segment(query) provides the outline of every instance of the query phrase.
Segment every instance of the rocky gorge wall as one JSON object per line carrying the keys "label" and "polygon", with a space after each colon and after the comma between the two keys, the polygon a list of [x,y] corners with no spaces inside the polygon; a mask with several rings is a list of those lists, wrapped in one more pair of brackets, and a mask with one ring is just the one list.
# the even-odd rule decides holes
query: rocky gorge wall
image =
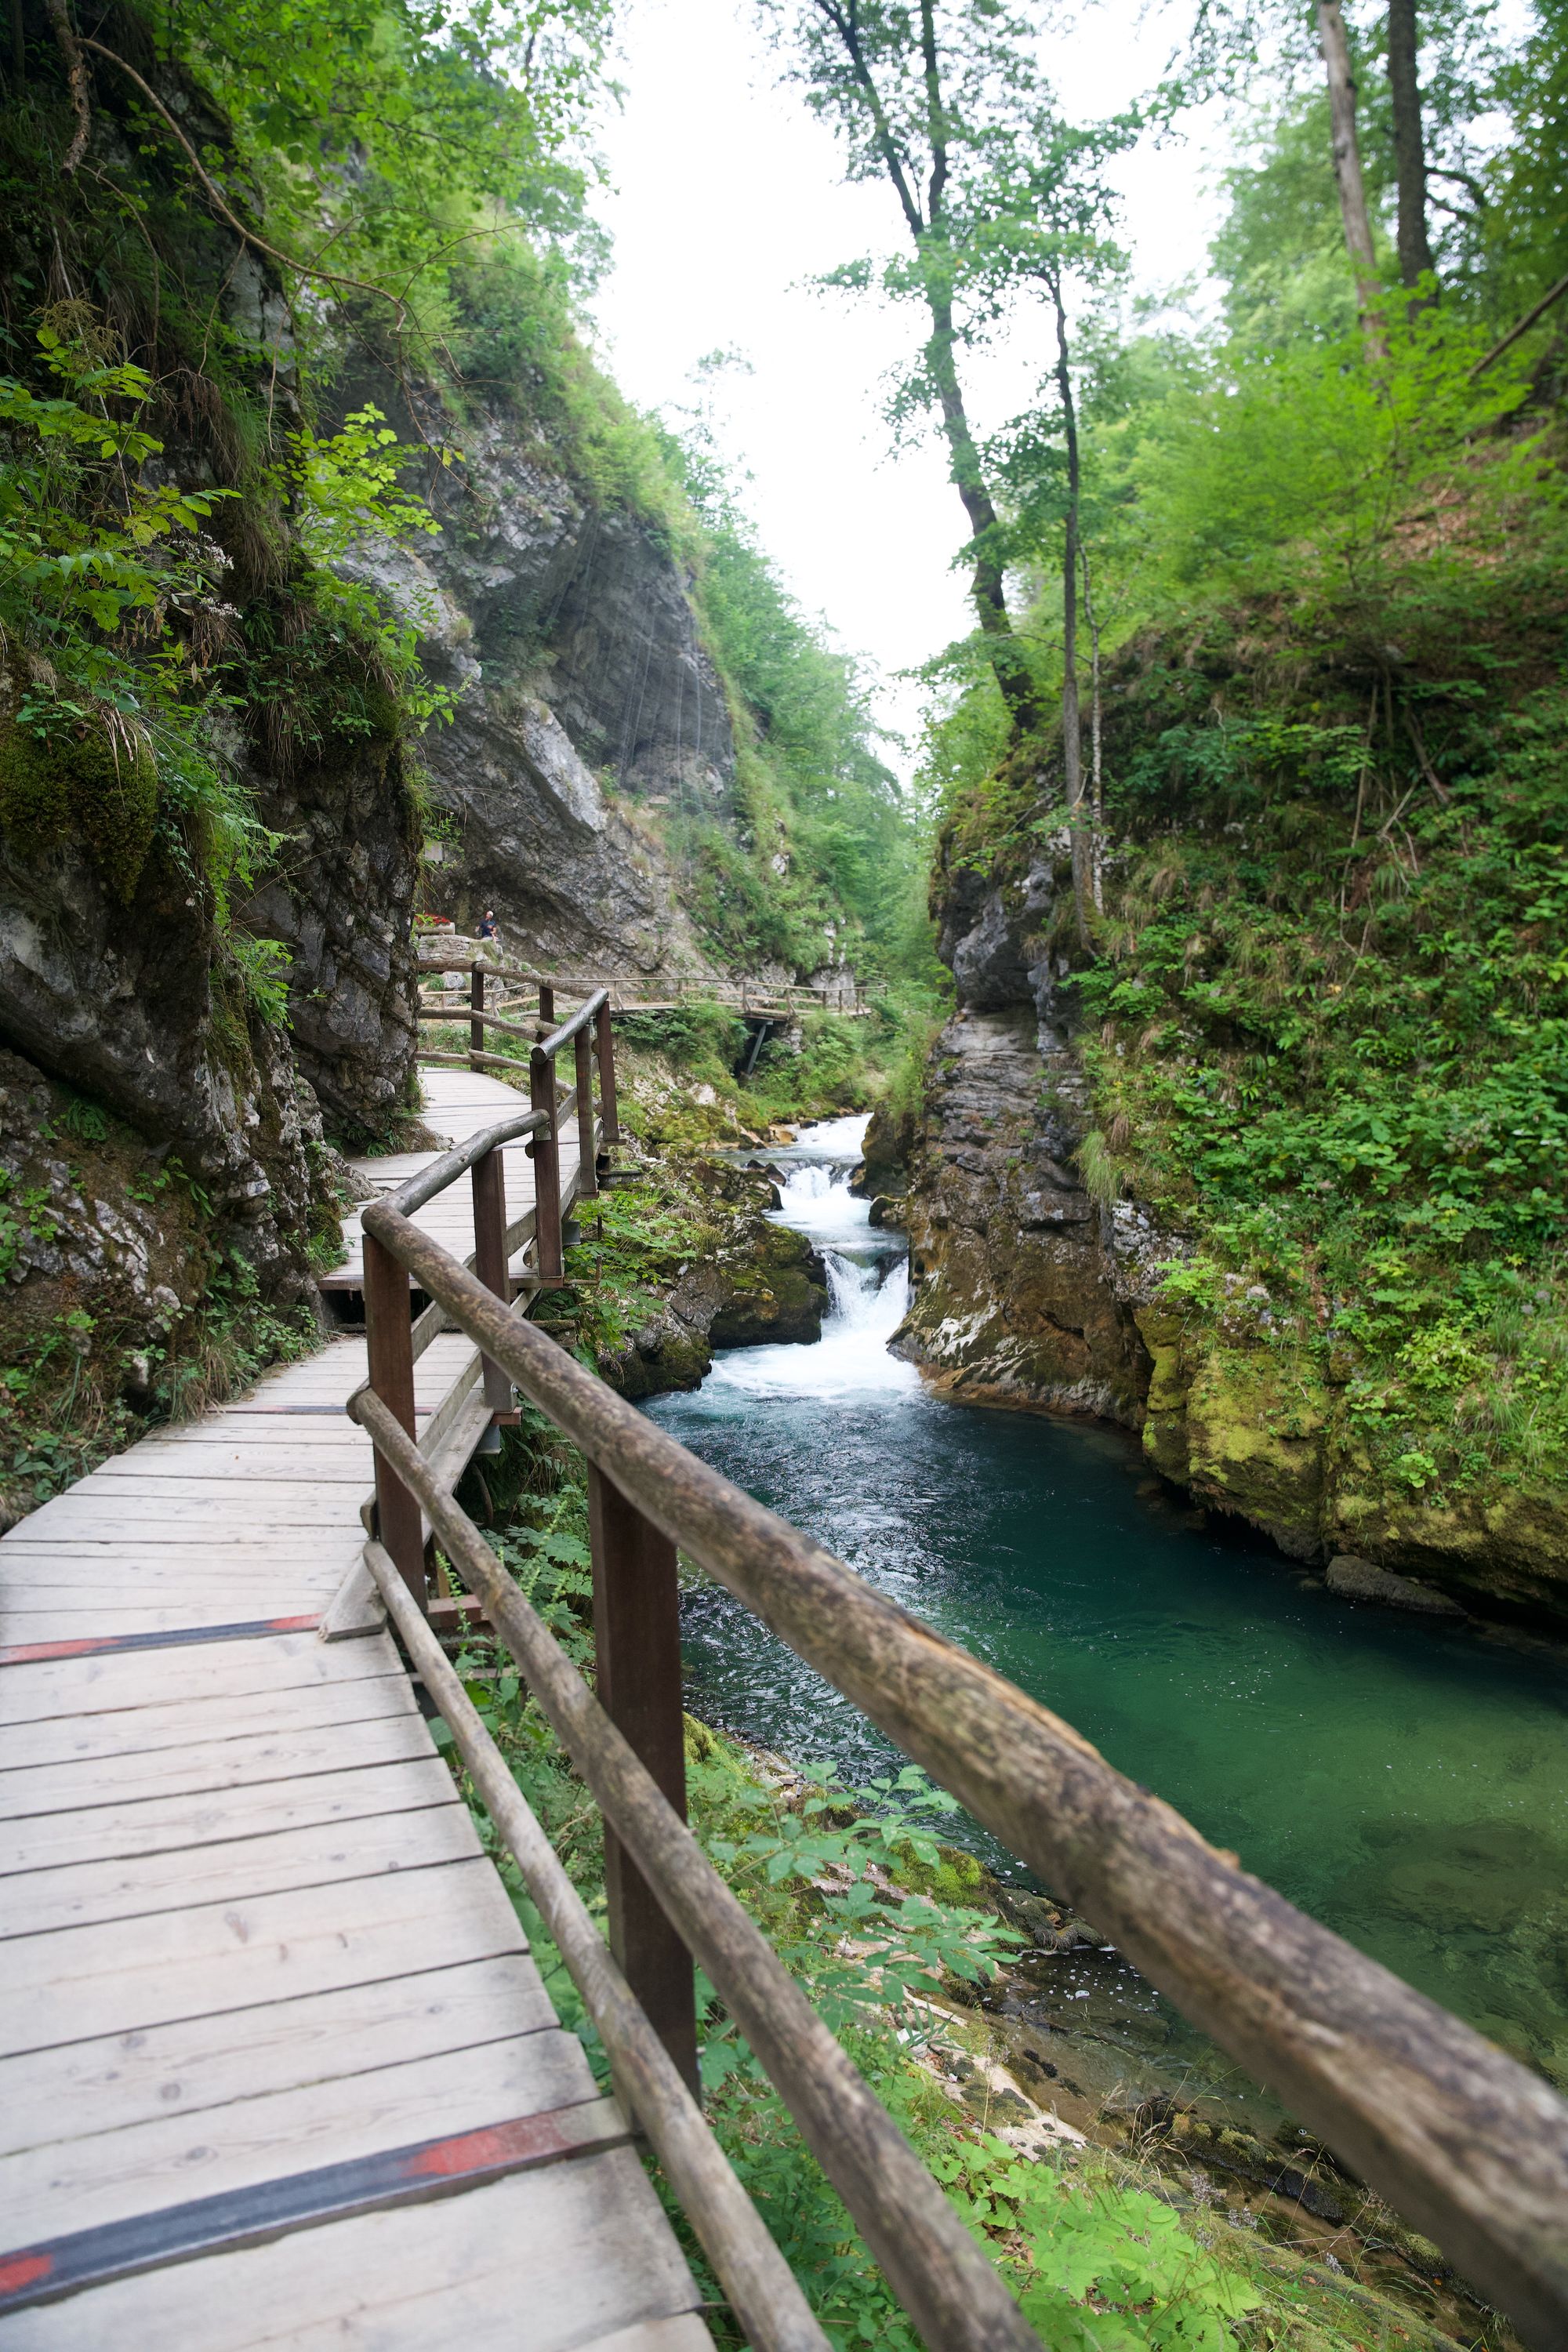
{"label": "rocky gorge wall", "polygon": [[[429,486],[439,533],[412,548],[367,545],[353,561],[358,575],[390,594],[418,631],[423,665],[456,698],[452,724],[430,730],[420,753],[435,810],[426,900],[464,930],[493,907],[510,949],[530,961],[618,972],[700,971],[710,967],[681,904],[680,883],[661,839],[662,817],[731,821],[736,749],[725,687],[700,636],[688,575],[648,523],[530,456],[526,421],[500,410],[456,428],[460,459]],[[365,377],[339,391],[342,408],[374,400],[412,439],[416,422],[391,380]]]}
{"label": "rocky gorge wall", "polygon": [[1440,1506],[1391,1485],[1358,1438],[1343,1401],[1350,1365],[1279,1339],[1268,1291],[1237,1276],[1217,1323],[1199,1322],[1163,1295],[1163,1269],[1186,1254],[1187,1237],[1161,1228],[1144,1203],[1092,1184],[1094,1110],[1075,1045],[1081,1017],[1068,961],[1050,948],[1051,918],[1071,883],[1063,840],[1021,875],[938,867],[939,953],[953,972],[958,1004],[930,1055],[920,1108],[897,1120],[879,1113],[867,1140],[866,1188],[904,1197],[899,1213],[910,1232],[914,1302],[895,1345],[955,1400],[1021,1409],[1095,1413],[1139,1433],[1150,1465],[1208,1507],[1245,1519],[1296,1560],[1334,1568],[1330,1585],[1349,1597],[1397,1601],[1399,1578],[1418,1580],[1405,1603],[1422,1608],[1441,1593],[1482,1612],[1512,1607],[1561,1621],[1568,1612],[1561,1491],[1531,1479],[1481,1486]]}
{"label": "rocky gorge wall", "polygon": [[959,1003],[930,1057],[921,1111],[898,1133],[878,1117],[868,1139],[868,1183],[906,1193],[914,1303],[896,1344],[945,1391],[969,1402],[1100,1414],[1134,1428],[1142,1424],[1150,1363],[1135,1319],[1158,1283],[1152,1267],[1170,1249],[1135,1203],[1094,1198],[1077,1160],[1089,1122],[1084,1082],[1071,1046],[1076,1011],[1070,982],[1046,940],[1058,882],[1051,866],[1040,861],[1010,887],[965,870],[951,877],[942,900],[939,953],[953,971]]}

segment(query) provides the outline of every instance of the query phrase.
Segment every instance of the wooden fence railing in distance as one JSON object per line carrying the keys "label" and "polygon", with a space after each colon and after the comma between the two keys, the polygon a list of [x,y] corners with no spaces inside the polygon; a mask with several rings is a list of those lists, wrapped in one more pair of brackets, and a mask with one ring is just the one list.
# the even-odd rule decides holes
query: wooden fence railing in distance
{"label": "wooden fence railing in distance", "polygon": [[[691,1003],[709,1003],[754,1018],[781,1021],[806,1012],[836,1012],[848,1018],[864,1017],[868,1011],[857,983],[850,986],[791,982],[774,985],[729,981],[700,974],[628,976],[606,981],[540,974],[503,960],[421,957],[416,965],[418,975],[479,974],[528,994],[544,989],[571,1000],[605,986],[615,1014],[674,1009]],[[420,1017],[461,1021],[468,1008],[456,1005],[451,1010],[426,1005]]]}
{"label": "wooden fence railing in distance", "polygon": [[[652,1528],[682,1549],[866,1714],[1306,2123],[1351,2168],[1441,2246],[1461,2273],[1545,2352],[1568,2343],[1568,2105],[1541,2079],[1241,1870],[1165,1805],[1111,1769],[1071,1727],[888,1600],[805,1536],[725,1481],[504,1306],[386,1200],[363,1210],[363,1223]],[[544,1696],[558,1668],[533,1639],[531,1613],[457,1506],[433,1493],[395,1406],[361,1394],[361,1418],[426,1508],[455,1566],[512,1650],[641,1877],[728,2001],[928,2342],[943,2347],[1016,2341],[984,2301],[954,2306],[956,2272],[879,2168],[891,2159],[859,2106],[821,2105],[822,2053],[802,2070],[801,2048],[784,2033],[715,1921],[733,1899],[690,1859],[689,1834],[653,1779],[627,1779],[613,1725]]]}

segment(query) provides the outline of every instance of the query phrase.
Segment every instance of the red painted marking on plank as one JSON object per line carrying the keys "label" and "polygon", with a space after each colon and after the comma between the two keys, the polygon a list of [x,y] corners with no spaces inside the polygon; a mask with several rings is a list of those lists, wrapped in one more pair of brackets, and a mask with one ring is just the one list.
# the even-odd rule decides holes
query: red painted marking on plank
{"label": "red painted marking on plank", "polygon": [[0,1666],[169,1646],[179,1646],[315,1630],[321,1621],[319,1612],[209,1626],[177,1628],[32,1643],[0,1646]]}
{"label": "red painted marking on plank", "polygon": [[552,2111],[432,2141],[416,2143],[132,2216],[0,2255],[0,2314],[224,2249],[259,2242],[353,2215],[418,2201],[556,2159],[595,2156],[625,2136],[568,2137]]}
{"label": "red painted marking on plank", "polygon": [[105,1647],[106,1637],[85,1637],[73,1640],[4,1646],[0,1648],[0,1664],[37,1662],[87,1654]]}
{"label": "red painted marking on plank", "polygon": [[53,2257],[46,2252],[0,2258],[0,2296],[13,2294],[36,2284],[49,2274],[54,2267]]}
{"label": "red painted marking on plank", "polygon": [[412,2156],[406,2166],[407,2178],[453,2178],[562,2151],[573,2145],[559,2129],[552,2115],[547,2113],[480,2129],[433,2143]]}

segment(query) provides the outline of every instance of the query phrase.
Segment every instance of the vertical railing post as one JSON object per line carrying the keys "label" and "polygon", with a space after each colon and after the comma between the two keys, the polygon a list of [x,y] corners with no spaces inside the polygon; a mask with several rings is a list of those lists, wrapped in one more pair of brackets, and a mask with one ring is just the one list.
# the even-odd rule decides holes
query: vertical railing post
{"label": "vertical railing post", "polygon": [[484,1050],[485,1039],[483,1015],[486,1008],[485,974],[482,965],[477,962],[470,969],[470,1066],[477,1070],[480,1066],[477,1058]]}
{"label": "vertical railing post", "polygon": [[[367,1233],[363,1237],[363,1296],[366,1323],[368,1379],[371,1388],[412,1439],[416,1437],[409,1275],[391,1252]],[[428,1611],[423,1523],[420,1504],[377,1450],[375,1456],[375,1486],[378,1539],[396,1566],[422,1613]]]}
{"label": "vertical railing post", "polygon": [[578,1154],[577,1198],[582,1201],[597,1195],[595,1126],[593,1085],[594,1059],[588,1027],[586,1024],[575,1033],[574,1046]]}
{"label": "vertical railing post", "polygon": [[600,1100],[605,1148],[607,1153],[619,1140],[618,1115],[610,1006],[607,1003],[600,1008],[596,1016],[596,1045],[600,1083]]}
{"label": "vertical railing post", "polygon": [[536,1270],[543,1279],[558,1279],[563,1272],[561,1216],[561,1197],[554,1065],[552,1060],[536,1046],[530,1056],[531,1107],[546,1114],[548,1125],[544,1132],[535,1134],[528,1149],[535,1170]]}
{"label": "vertical railing post", "polygon": [[[590,1536],[593,1567],[596,1693],[600,1703],[683,1821],[686,1814],[683,1717],[676,1548],[671,1542],[591,1463],[588,1469]],[[701,2097],[697,2062],[694,1969],[690,1956],[640,1874],[606,1825],[605,1836],[605,1875],[611,1948],[629,1985],[695,2096]]]}
{"label": "vertical railing post", "polygon": [[538,992],[539,999],[538,1016],[542,1033],[547,1034],[554,1026],[554,989],[550,983],[541,980]]}
{"label": "vertical railing post", "polygon": [[[503,1153],[495,1146],[474,1165],[472,1175],[476,1272],[479,1280],[506,1305],[510,1303],[510,1286],[506,1239],[507,1222]],[[512,1401],[510,1378],[502,1368],[487,1356],[482,1359],[484,1393],[492,1414],[510,1412]]]}

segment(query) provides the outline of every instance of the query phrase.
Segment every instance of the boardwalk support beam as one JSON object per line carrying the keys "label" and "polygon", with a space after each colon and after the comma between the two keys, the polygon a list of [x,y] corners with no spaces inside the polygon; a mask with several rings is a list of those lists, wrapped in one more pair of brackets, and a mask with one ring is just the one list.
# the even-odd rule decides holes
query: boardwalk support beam
{"label": "boardwalk support beam", "polygon": [[[601,1704],[681,1821],[686,1819],[684,1738],[676,1547],[592,1465],[588,1475],[597,1693]],[[618,1837],[605,1825],[605,1853],[611,1949],[695,2099],[701,2100],[697,2053],[694,1972],[689,1952]]]}
{"label": "boardwalk support beam", "polygon": [[[367,1367],[370,1385],[412,1442],[416,1428],[410,1288],[406,1270],[378,1239],[366,1231],[363,1236],[363,1275],[367,1340]],[[421,1507],[378,1449],[375,1455],[376,1531],[423,1614],[427,1612],[428,1599]]]}

